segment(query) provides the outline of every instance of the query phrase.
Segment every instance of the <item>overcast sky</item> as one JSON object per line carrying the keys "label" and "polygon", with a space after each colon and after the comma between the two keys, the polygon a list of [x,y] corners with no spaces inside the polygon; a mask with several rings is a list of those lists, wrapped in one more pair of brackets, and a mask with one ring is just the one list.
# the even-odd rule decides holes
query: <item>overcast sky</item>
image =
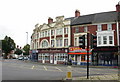
{"label": "overcast sky", "polygon": [[0,39],[4,39],[4,38],[6,35],[11,37],[15,42],[16,44],[23,47],[26,43],[27,31],[28,33],[28,43],[30,43],[30,37],[33,31],[35,24],[39,23],[40,24],[47,23],[48,17],[52,17],[54,20],[56,16],[60,16],[64,15],[66,17],[64,18],[73,17],[74,15],[74,13],[76,9],[80,10],[81,14],[81,15],[85,15],[90,14],[103,12],[114,11],[116,10],[116,8],[115,6],[120,0],[0,0]]}

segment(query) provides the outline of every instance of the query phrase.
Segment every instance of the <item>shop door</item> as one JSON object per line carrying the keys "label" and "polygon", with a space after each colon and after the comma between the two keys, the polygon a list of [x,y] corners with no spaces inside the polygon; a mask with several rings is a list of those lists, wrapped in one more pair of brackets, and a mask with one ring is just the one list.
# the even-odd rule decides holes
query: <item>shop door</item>
{"label": "shop door", "polygon": [[54,55],[54,64],[57,64],[57,57],[58,56]]}
{"label": "shop door", "polygon": [[53,63],[53,55],[50,55],[50,63]]}

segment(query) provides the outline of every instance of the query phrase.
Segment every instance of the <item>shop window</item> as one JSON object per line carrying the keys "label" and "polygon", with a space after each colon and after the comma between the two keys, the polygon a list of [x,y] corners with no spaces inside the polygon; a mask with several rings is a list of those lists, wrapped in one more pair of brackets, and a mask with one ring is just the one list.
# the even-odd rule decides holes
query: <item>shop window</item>
{"label": "shop window", "polygon": [[85,61],[85,55],[81,55],[81,61]]}
{"label": "shop window", "polygon": [[42,54],[39,54],[38,56],[38,60],[42,60]]}
{"label": "shop window", "polygon": [[48,54],[45,54],[45,60],[49,60],[50,58]]}

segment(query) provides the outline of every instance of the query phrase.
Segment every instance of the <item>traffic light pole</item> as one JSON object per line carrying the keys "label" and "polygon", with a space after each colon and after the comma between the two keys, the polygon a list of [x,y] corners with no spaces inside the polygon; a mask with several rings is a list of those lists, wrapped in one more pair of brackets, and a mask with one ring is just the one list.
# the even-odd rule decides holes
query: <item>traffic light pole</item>
{"label": "traffic light pole", "polygon": [[87,79],[89,79],[89,33],[87,33]]}

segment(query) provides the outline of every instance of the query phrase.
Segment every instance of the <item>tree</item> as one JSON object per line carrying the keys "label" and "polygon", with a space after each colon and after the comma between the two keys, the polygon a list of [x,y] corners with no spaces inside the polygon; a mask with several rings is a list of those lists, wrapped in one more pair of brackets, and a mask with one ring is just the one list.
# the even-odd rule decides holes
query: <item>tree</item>
{"label": "tree", "polygon": [[18,45],[15,51],[15,54],[20,55],[24,52],[22,51],[20,46],[20,49]]}
{"label": "tree", "polygon": [[24,46],[23,49],[24,53],[23,51],[23,55],[29,55],[30,45],[28,44]]}
{"label": "tree", "polygon": [[13,50],[15,49],[15,45],[16,45],[13,39],[10,38],[12,37],[5,36],[4,40],[2,40],[2,50],[5,54],[4,58],[7,58],[8,54]]}

